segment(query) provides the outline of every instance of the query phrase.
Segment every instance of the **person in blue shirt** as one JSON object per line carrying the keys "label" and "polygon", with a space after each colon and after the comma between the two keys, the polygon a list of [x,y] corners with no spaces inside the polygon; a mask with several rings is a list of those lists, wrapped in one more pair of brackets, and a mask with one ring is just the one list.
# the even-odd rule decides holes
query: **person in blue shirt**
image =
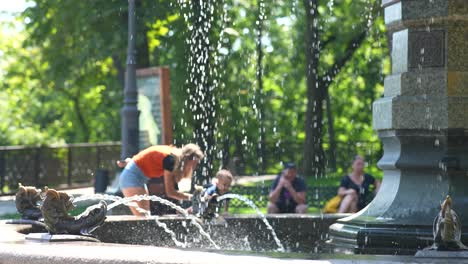
{"label": "person in blue shirt", "polygon": [[[206,185],[202,188],[199,189],[201,195],[194,195],[194,199],[192,202],[192,208],[188,211],[202,217],[210,218],[216,217],[219,205],[216,199],[218,197],[228,193],[230,188],[233,181],[233,177],[230,171],[224,169],[219,171],[218,171],[216,175],[211,184]],[[223,200],[224,208],[223,214],[225,215],[228,213],[229,199]]]}
{"label": "person in blue shirt", "polygon": [[227,193],[229,190],[233,181],[233,177],[230,171],[224,169],[219,171],[218,171],[215,177],[210,185],[206,186],[207,187],[205,193],[206,195],[213,196],[214,194],[218,195],[222,195]]}
{"label": "person in blue shirt", "polygon": [[307,213],[306,194],[306,184],[302,178],[297,177],[297,172],[296,165],[290,162],[284,164],[284,170],[278,175],[273,184],[269,196],[268,213]]}

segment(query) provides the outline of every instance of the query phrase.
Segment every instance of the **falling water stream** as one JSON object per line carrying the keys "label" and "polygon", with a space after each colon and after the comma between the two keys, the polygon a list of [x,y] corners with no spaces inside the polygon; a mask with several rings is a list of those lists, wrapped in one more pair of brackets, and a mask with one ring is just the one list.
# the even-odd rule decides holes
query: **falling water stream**
{"label": "falling water stream", "polygon": [[[125,205],[135,207],[140,212],[149,217],[151,216],[149,211],[139,207],[135,202],[144,200],[155,201],[168,206],[174,209],[181,214],[191,220],[191,221],[199,230],[202,235],[205,236],[216,249],[220,249],[218,245],[212,240],[210,235],[204,231],[203,227],[198,223],[196,217],[187,213],[185,209],[167,200],[157,196],[139,195],[123,198],[118,196],[103,194],[97,194],[93,195],[87,195],[78,197],[73,200],[73,204],[83,201],[96,199],[101,200],[109,200],[113,202],[106,207],[108,211],[120,205]],[[278,251],[284,252],[285,250],[275,231],[264,215],[252,201],[245,197],[237,194],[226,194],[219,197],[218,201],[231,198],[241,200],[255,210],[265,224],[267,228],[271,233],[278,247]],[[165,223],[160,222],[156,216],[155,221],[157,225],[164,229],[164,231],[170,235],[176,246],[184,248],[188,245],[177,240],[176,235],[173,231],[169,229]]]}
{"label": "falling water stream", "polygon": [[232,199],[238,199],[244,202],[256,211],[256,213],[260,216],[262,220],[265,224],[268,230],[269,229],[270,230],[273,237],[278,247],[278,251],[283,252],[285,252],[285,249],[276,234],[276,233],[273,228],[268,221],[265,216],[252,201],[245,197],[237,194],[225,194],[217,198],[218,201],[231,198]]}
{"label": "falling water stream", "polygon": [[197,227],[202,235],[205,236],[216,249],[220,249],[218,245],[212,240],[210,235],[204,231],[203,227],[198,223],[196,217],[187,213],[185,209],[167,200],[154,195],[149,196],[147,195],[137,195],[130,197],[122,198],[119,200],[114,202],[106,207],[110,210],[119,205],[123,204],[127,204],[134,201],[143,201],[141,200],[155,201],[168,206],[174,209],[185,217],[190,219],[193,225]]}
{"label": "falling water stream", "polygon": [[[186,217],[190,219],[193,224],[197,227],[202,235],[205,236],[216,249],[220,249],[217,245],[211,238],[209,234],[205,232],[202,226],[197,222],[195,217],[189,214],[182,208],[167,200],[153,195],[151,196],[143,195],[135,196],[124,198],[118,196],[103,194],[97,194],[93,195],[88,195],[79,197],[74,199],[73,203],[81,202],[82,201],[95,199],[104,200],[109,200],[114,202],[107,206],[108,211],[119,205],[125,205],[135,207],[137,211],[142,212],[145,216],[150,217],[150,212],[138,206],[134,201],[149,200],[159,202],[172,208],[179,212]],[[173,231],[169,229],[165,223],[160,222],[156,215],[155,221],[158,226],[164,229],[164,231],[170,235],[176,246],[184,248],[188,245],[177,240],[176,235]]]}
{"label": "falling water stream", "polygon": [[[75,199],[74,199],[73,203],[76,203],[87,200],[92,200],[96,199],[100,200],[113,201],[115,202],[121,200],[122,198],[118,196],[103,194],[96,194],[94,195],[89,195],[81,196]],[[157,225],[163,229],[167,234],[169,234],[175,245],[179,247],[186,248],[188,244],[178,241],[176,235],[172,230],[168,228],[166,224],[159,221],[158,216],[154,216],[154,219]],[[125,204],[125,205],[133,207],[139,212],[144,214],[147,218],[151,216],[150,211],[144,209],[140,207],[139,207],[137,203],[130,202]]]}

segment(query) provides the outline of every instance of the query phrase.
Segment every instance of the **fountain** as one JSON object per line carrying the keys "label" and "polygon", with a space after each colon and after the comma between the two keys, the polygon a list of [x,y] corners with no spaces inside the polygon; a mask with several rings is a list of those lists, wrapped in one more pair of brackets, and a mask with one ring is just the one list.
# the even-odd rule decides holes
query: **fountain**
{"label": "fountain", "polygon": [[[232,261],[243,261],[249,263],[274,263],[279,260],[268,258],[245,256],[248,252],[279,251],[275,256],[286,250],[294,250],[291,246],[299,243],[298,237],[310,235],[306,231],[324,232],[331,223],[324,217],[311,222],[307,215],[300,215],[295,218],[291,215],[280,216],[276,217],[260,215],[261,220],[256,223],[249,219],[238,216],[226,217],[226,222],[222,225],[203,224],[209,233],[204,233],[203,229],[191,228],[188,223],[192,222],[196,228],[198,223],[193,216],[187,215],[184,209],[156,196],[139,196],[124,198],[101,194],[77,198],[76,203],[90,199],[100,202],[87,208],[83,215],[95,220],[93,225],[90,221],[82,221],[83,217],[71,217],[65,211],[73,206],[70,197],[64,193],[53,190],[46,190],[41,208],[47,227],[56,239],[45,239],[40,228],[21,225],[16,227],[16,232],[0,223],[0,230],[13,244],[0,241],[0,257],[8,263],[20,263],[26,257],[29,263],[41,263],[45,261],[84,263],[92,261],[103,263],[119,261],[121,263],[144,263],[150,260],[156,263],[197,263],[218,255],[213,253],[181,251],[166,248],[162,249],[154,246],[167,246],[185,248],[196,248],[204,250],[211,248],[223,249],[225,254],[235,254],[221,256]],[[161,202],[179,211],[183,216],[150,216],[148,211],[145,218],[118,216],[109,216],[103,224],[100,218],[104,202],[103,198],[114,201],[107,208],[112,209],[119,205],[136,206],[132,202],[144,199]],[[455,241],[460,234],[458,227],[449,223],[456,223],[458,218],[451,208],[449,197],[442,207],[441,213],[438,217],[437,225],[443,228],[436,234],[442,234],[442,243]],[[368,261],[383,260],[369,255],[365,258],[323,254],[313,255],[309,252],[317,252],[316,242],[325,240],[323,232],[321,237],[315,241],[308,239],[300,249],[307,252],[306,257],[336,259],[342,262],[359,260],[364,262]],[[234,194],[226,194],[216,198],[217,202],[227,199],[240,199],[258,211],[253,202],[242,196]],[[83,234],[83,228],[89,231],[85,235],[92,233],[93,237],[81,238],[64,234]],[[392,257],[384,260],[398,263],[408,261],[408,258]],[[41,243],[47,243],[47,249],[54,250],[53,257],[42,249]],[[38,244],[23,244],[24,239],[41,240]],[[92,244],[99,245],[98,250],[88,250]],[[130,247],[112,243],[139,244]],[[291,233],[292,230],[303,229],[303,233]],[[421,263],[427,260],[427,255],[421,255]],[[243,250],[243,256],[236,256],[238,250]],[[285,227],[290,236],[284,236]],[[176,253],[183,257],[174,258]],[[87,241],[75,244],[77,240]],[[292,257],[305,257],[297,254]],[[27,235],[20,236],[17,231]],[[454,237],[446,236],[453,233]],[[147,256],[143,260],[141,256]],[[455,232],[443,231],[450,230]]]}
{"label": "fountain", "polygon": [[[386,172],[380,192],[372,203],[357,214],[341,219],[330,227],[330,246],[333,251],[370,254],[413,254],[418,250],[433,244],[437,248],[463,247],[462,241],[466,243],[468,222],[468,200],[465,193],[468,157],[465,153],[468,142],[467,130],[466,103],[468,76],[468,48],[466,44],[468,32],[468,1],[462,0],[382,0],[392,51],[392,74],[385,79],[385,96],[374,103],[374,126],[384,144],[385,155],[378,165]],[[281,249],[311,253],[324,249],[321,243],[327,238],[328,226],[342,216],[307,215],[226,216],[223,225],[209,225],[185,214],[179,215],[140,218],[119,216],[109,216],[99,229],[93,224],[85,227],[85,234],[90,232],[103,243],[64,244],[50,243],[45,251],[43,244],[26,244],[23,236],[35,230],[27,226],[0,225],[1,239],[0,256],[4,263],[33,262],[63,262],[86,263],[93,261],[104,263],[143,263],[147,262],[174,263],[205,263],[209,260],[223,257],[231,262],[260,263],[281,263],[281,260],[250,257],[236,256],[200,251],[216,248],[262,252]],[[56,224],[71,219],[63,209],[59,214],[49,212],[46,205],[43,215],[51,232],[78,232],[78,228],[67,229],[67,225]],[[360,256],[352,255],[350,261],[370,262],[377,261],[426,263],[429,259],[392,256]],[[123,204],[130,205],[133,200],[146,199],[164,202],[155,196],[140,196],[122,199],[112,198],[114,202],[107,209]],[[163,247],[182,246],[177,240],[187,247],[201,250],[196,252]],[[91,215],[102,216],[104,204],[97,206]],[[340,255],[311,255],[315,258],[337,259]],[[45,199],[60,200],[60,195],[52,192]],[[445,201],[440,212],[438,206],[448,192],[451,198]],[[459,217],[451,208],[452,199],[459,209]],[[430,259],[434,263],[445,263],[446,259]],[[246,199],[232,195],[217,198],[239,198],[249,203]],[[217,216],[209,209],[205,218]],[[433,233],[433,217],[437,215],[435,229]],[[114,243],[139,245],[118,245]]]}
{"label": "fountain", "polygon": [[[145,199],[163,203],[175,209],[181,215],[149,216],[145,218],[138,218],[123,216],[109,216],[104,225],[93,233],[103,242],[116,242],[130,244],[138,244],[164,246],[180,246],[170,235],[174,233],[178,241],[184,241],[184,247],[204,249],[208,248],[238,250],[269,251],[285,251],[285,246],[288,250],[304,252],[317,250],[319,244],[326,236],[326,228],[340,216],[287,215],[265,217],[260,211],[258,216],[225,216],[221,219],[210,219],[200,215],[198,219],[192,215],[188,215],[184,209],[168,201],[154,195],[152,196],[138,196],[118,199],[107,207],[111,209],[118,205],[127,204],[131,201]],[[239,199],[256,208],[252,202],[244,197],[233,194],[228,194],[217,198],[221,200],[231,198]],[[155,220],[161,223],[166,223],[171,233],[161,229],[160,225]],[[295,227],[305,229],[301,234],[294,235]],[[315,229],[306,229],[307,226],[313,226]],[[213,217],[219,217],[215,212]]]}
{"label": "fountain", "polygon": [[466,174],[468,169],[468,158],[466,151],[468,144],[468,118],[466,105],[468,105],[468,48],[467,44],[468,28],[468,0],[414,0],[410,1],[398,0],[383,0],[382,4],[385,10],[385,20],[391,49],[392,65],[392,74],[386,78],[384,96],[376,101],[373,106],[373,126],[377,131],[384,145],[384,155],[377,165],[385,172],[381,188],[377,196],[370,205],[355,215],[340,220],[330,228],[331,244],[335,247],[335,251],[371,254],[413,254],[417,251],[432,244],[432,219],[438,212],[438,206],[448,193],[459,209],[463,232],[461,236],[464,243],[468,242],[468,207]]}
{"label": "fountain", "polygon": [[[290,251],[303,251],[317,250],[319,241],[324,239],[326,229],[338,216],[327,217],[307,216],[299,216],[267,217],[260,212],[253,202],[242,196],[234,194],[227,194],[220,197],[213,197],[211,205],[205,207],[211,212],[202,214],[198,218],[193,215],[187,214],[186,210],[169,201],[156,196],[141,195],[132,197],[122,198],[117,196],[98,194],[79,197],[75,199],[65,193],[46,188],[44,194],[38,195],[44,199],[36,203],[40,204],[40,210],[43,216],[32,229],[27,229],[25,238],[30,240],[51,241],[74,241],[81,240],[99,242],[115,242],[133,244],[142,244],[197,248],[204,249],[209,248],[218,249],[268,251],[285,252],[285,247]],[[139,218],[119,216],[108,216],[105,222],[107,212],[120,205],[133,206],[139,206],[133,201],[150,200],[166,205],[176,210],[180,215],[163,217],[151,216],[150,212],[137,208],[145,214],[146,218]],[[257,211],[258,216],[241,217],[233,216],[219,217],[216,208],[221,200],[234,198],[242,200]],[[67,214],[75,205],[85,201],[95,203],[87,208],[83,213],[75,217]],[[291,226],[303,228],[308,225],[316,228],[295,236],[292,232]],[[26,190],[36,190],[32,187],[22,187],[18,192],[20,198]],[[17,224],[33,224],[28,222],[10,222]],[[105,200],[113,201],[107,206]],[[217,221],[212,218],[219,218],[223,221]]]}

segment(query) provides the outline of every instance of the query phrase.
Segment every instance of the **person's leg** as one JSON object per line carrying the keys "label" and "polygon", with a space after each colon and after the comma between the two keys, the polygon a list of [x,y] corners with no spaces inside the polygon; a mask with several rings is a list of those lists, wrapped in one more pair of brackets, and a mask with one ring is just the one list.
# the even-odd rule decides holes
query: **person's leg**
{"label": "person's leg", "polygon": [[340,204],[338,211],[338,213],[355,213],[357,210],[358,197],[356,193],[351,193],[353,194],[348,194],[344,196]]}
{"label": "person's leg", "polygon": [[[138,167],[133,161],[130,161],[122,172],[119,179],[119,185],[124,197],[129,197],[137,195],[148,195],[147,191],[145,188],[145,184],[147,179]],[[140,208],[144,210],[149,211],[149,201],[145,200],[140,201],[134,201]],[[140,212],[135,208],[130,206],[130,209],[133,214],[137,216],[143,216],[144,214]]]}
{"label": "person's leg", "polygon": [[[147,193],[146,189],[143,187],[129,187],[121,190],[124,195],[124,197],[129,197],[137,195],[146,195]],[[143,201],[135,201],[139,207],[147,211],[149,211],[150,210],[149,205],[149,201],[145,200],[141,200]],[[129,206],[130,209],[135,216],[144,216],[144,214],[138,211],[135,207]]]}
{"label": "person's leg", "polygon": [[295,209],[295,213],[302,214],[308,213],[307,212],[307,205],[305,204],[298,204]]}
{"label": "person's leg", "polygon": [[275,214],[279,213],[279,209],[274,203],[270,203],[269,201],[267,209],[268,214]]}

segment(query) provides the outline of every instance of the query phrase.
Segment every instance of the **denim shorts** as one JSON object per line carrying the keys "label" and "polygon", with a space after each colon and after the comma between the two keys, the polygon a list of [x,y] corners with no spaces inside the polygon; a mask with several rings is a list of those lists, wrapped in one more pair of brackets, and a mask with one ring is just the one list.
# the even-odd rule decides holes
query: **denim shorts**
{"label": "denim shorts", "polygon": [[143,173],[141,170],[133,160],[131,160],[125,167],[124,169],[120,175],[119,179],[119,183],[120,189],[125,189],[131,187],[140,187],[145,188],[145,184],[147,183],[148,179]]}

